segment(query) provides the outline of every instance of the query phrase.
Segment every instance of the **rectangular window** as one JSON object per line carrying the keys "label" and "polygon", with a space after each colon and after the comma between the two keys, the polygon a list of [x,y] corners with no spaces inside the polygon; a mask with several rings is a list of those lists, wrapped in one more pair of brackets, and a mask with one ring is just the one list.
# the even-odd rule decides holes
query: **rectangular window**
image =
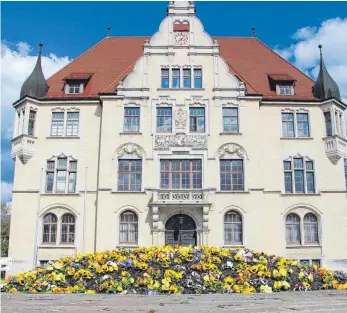
{"label": "rectangular window", "polygon": [[304,176],[303,159],[301,158],[295,158],[294,161],[294,172],[295,190],[296,192],[303,193],[305,192],[304,187]]}
{"label": "rectangular window", "polygon": [[67,158],[58,158],[57,162],[56,183],[56,192],[60,192],[59,193],[67,191],[66,190],[66,184],[67,166]]}
{"label": "rectangular window", "polygon": [[191,69],[183,69],[183,87],[186,88],[191,88]]}
{"label": "rectangular window", "polygon": [[194,69],[194,88],[202,88],[202,69]]}
{"label": "rectangular window", "polygon": [[161,88],[169,88],[169,69],[168,69],[164,68],[166,69],[161,69]]}
{"label": "rectangular window", "polygon": [[157,108],[157,132],[172,132],[172,108]]}
{"label": "rectangular window", "polygon": [[282,113],[282,126],[283,136],[286,137],[293,137],[295,136],[294,129],[294,114],[292,113]]}
{"label": "rectangular window", "polygon": [[78,136],[79,122],[79,112],[68,112],[67,114],[67,118],[66,135],[69,136]]}
{"label": "rectangular window", "polygon": [[190,111],[190,132],[205,132],[205,108],[190,108],[189,113]]}
{"label": "rectangular window", "polygon": [[202,188],[202,160],[182,160],[179,159],[175,160],[160,160],[160,188],[167,189],[198,189]]}
{"label": "rectangular window", "polygon": [[75,193],[76,191],[77,170],[77,161],[70,161],[69,164],[69,175],[68,188],[68,192],[71,193]]}
{"label": "rectangular window", "polygon": [[55,161],[47,161],[46,174],[46,187],[45,189],[47,193],[49,193],[53,192],[54,178],[55,165]]}
{"label": "rectangular window", "polygon": [[127,160],[120,159],[118,162],[118,191],[141,191],[142,169],[142,160],[134,159],[136,160]]}
{"label": "rectangular window", "polygon": [[330,111],[328,112],[324,112],[325,123],[326,129],[326,136],[332,136],[332,124]]}
{"label": "rectangular window", "polygon": [[223,131],[226,132],[239,132],[238,119],[238,108],[224,108],[222,109],[223,119]]}
{"label": "rectangular window", "polygon": [[28,129],[28,135],[34,136],[35,125],[36,111],[34,111],[30,110],[29,114]]}
{"label": "rectangular window", "polygon": [[280,95],[292,95],[292,90],[290,85],[279,85],[279,91]]}
{"label": "rectangular window", "polygon": [[64,122],[64,112],[53,112],[52,115],[51,134],[51,136],[63,136]]}
{"label": "rectangular window", "polygon": [[139,132],[140,126],[140,108],[135,107],[131,108],[130,107],[124,109],[124,132]]}
{"label": "rectangular window", "polygon": [[172,88],[180,88],[180,69],[172,69]]}
{"label": "rectangular window", "polygon": [[308,137],[310,136],[309,131],[309,127],[308,114],[306,113],[298,113],[296,114],[297,122],[297,131],[298,137]]}
{"label": "rectangular window", "polygon": [[69,93],[70,94],[76,94],[80,93],[80,84],[69,84],[69,89],[68,87]]}
{"label": "rectangular window", "polygon": [[220,160],[220,187],[222,191],[244,191],[244,177],[243,164],[243,160],[239,159],[235,159],[231,160]]}
{"label": "rectangular window", "polygon": [[292,170],[291,166],[291,162],[289,161],[285,161],[283,162],[284,166],[285,184],[285,192],[287,193],[291,193],[293,192],[292,179],[292,174],[291,170]]}
{"label": "rectangular window", "polygon": [[307,192],[310,193],[314,193],[315,191],[314,171],[314,166],[312,161],[307,161],[305,162],[306,166],[306,174]]}

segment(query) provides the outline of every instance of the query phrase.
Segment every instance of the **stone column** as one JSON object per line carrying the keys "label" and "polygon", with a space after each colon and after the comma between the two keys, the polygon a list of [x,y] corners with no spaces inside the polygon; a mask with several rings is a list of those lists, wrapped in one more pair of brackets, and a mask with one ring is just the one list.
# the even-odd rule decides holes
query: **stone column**
{"label": "stone column", "polygon": [[152,233],[153,239],[152,241],[153,245],[159,245],[159,229],[158,231],[159,223],[159,210],[158,206],[153,206],[152,209]]}
{"label": "stone column", "polygon": [[203,219],[202,236],[202,244],[204,245],[208,245],[208,239],[209,225],[208,220],[209,222],[209,206],[204,206],[202,212],[203,210]]}

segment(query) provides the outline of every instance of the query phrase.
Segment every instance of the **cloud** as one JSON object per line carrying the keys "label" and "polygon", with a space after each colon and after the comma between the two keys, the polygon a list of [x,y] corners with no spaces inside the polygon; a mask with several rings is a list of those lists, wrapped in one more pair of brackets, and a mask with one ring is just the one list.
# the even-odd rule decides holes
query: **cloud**
{"label": "cloud", "polygon": [[290,61],[296,66],[314,79],[317,77],[319,70],[319,52],[318,45],[323,44],[323,55],[326,66],[330,74],[339,86],[342,99],[347,104],[347,34],[347,18],[342,19],[338,17],[337,18],[326,20],[318,27],[307,26],[297,30],[292,37],[296,42],[287,47],[283,48],[276,47],[275,51],[283,57]]}
{"label": "cloud", "polygon": [[[2,174],[1,178],[2,184],[6,184],[12,180],[13,172],[13,162],[10,155],[11,144],[10,142],[13,132],[13,126],[14,112],[12,105],[19,97],[21,87],[26,78],[30,75],[37,61],[37,55],[32,55],[33,48],[27,42],[20,42],[13,44],[3,40],[1,43],[1,149],[1,160]],[[71,61],[68,56],[60,57],[52,53],[42,56],[42,65],[44,74],[46,79]],[[9,190],[2,186],[2,189]]]}
{"label": "cloud", "polygon": [[1,182],[1,202],[4,202],[8,203],[12,198],[12,194],[13,184],[11,183]]}

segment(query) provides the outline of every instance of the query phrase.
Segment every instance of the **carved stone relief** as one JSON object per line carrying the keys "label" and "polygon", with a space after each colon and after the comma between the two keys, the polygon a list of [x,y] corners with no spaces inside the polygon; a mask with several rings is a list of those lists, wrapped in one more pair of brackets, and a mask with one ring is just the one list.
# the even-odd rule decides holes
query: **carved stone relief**
{"label": "carved stone relief", "polygon": [[154,149],[159,150],[167,150],[171,147],[191,147],[194,149],[207,149],[207,135],[188,135],[178,134],[174,135],[173,134],[169,135],[155,135],[154,142]]}
{"label": "carved stone relief", "polygon": [[241,158],[247,157],[247,154],[243,147],[235,143],[228,143],[223,145],[217,150],[217,154],[221,157],[225,156],[227,154],[231,155],[235,154]]}
{"label": "carved stone relief", "polygon": [[186,126],[187,117],[187,113],[185,109],[180,108],[176,110],[174,115],[175,125],[177,129],[184,129]]}
{"label": "carved stone relief", "polygon": [[118,158],[124,156],[124,154],[135,154],[140,158],[142,158],[144,155],[144,151],[142,147],[137,144],[133,143],[126,143],[122,145],[116,150],[116,154]]}

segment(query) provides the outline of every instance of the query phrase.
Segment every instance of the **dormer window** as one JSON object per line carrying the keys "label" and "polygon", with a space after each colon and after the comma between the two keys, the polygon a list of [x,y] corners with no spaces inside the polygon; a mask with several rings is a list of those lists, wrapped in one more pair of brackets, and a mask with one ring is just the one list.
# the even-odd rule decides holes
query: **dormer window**
{"label": "dormer window", "polygon": [[276,92],[277,95],[286,96],[290,96],[295,94],[295,82],[296,80],[289,75],[287,74],[268,74],[269,81],[271,90]]}
{"label": "dormer window", "polygon": [[71,73],[71,74],[64,78],[65,83],[65,87],[64,89],[66,94],[82,94],[84,91],[92,75],[92,73]]}

